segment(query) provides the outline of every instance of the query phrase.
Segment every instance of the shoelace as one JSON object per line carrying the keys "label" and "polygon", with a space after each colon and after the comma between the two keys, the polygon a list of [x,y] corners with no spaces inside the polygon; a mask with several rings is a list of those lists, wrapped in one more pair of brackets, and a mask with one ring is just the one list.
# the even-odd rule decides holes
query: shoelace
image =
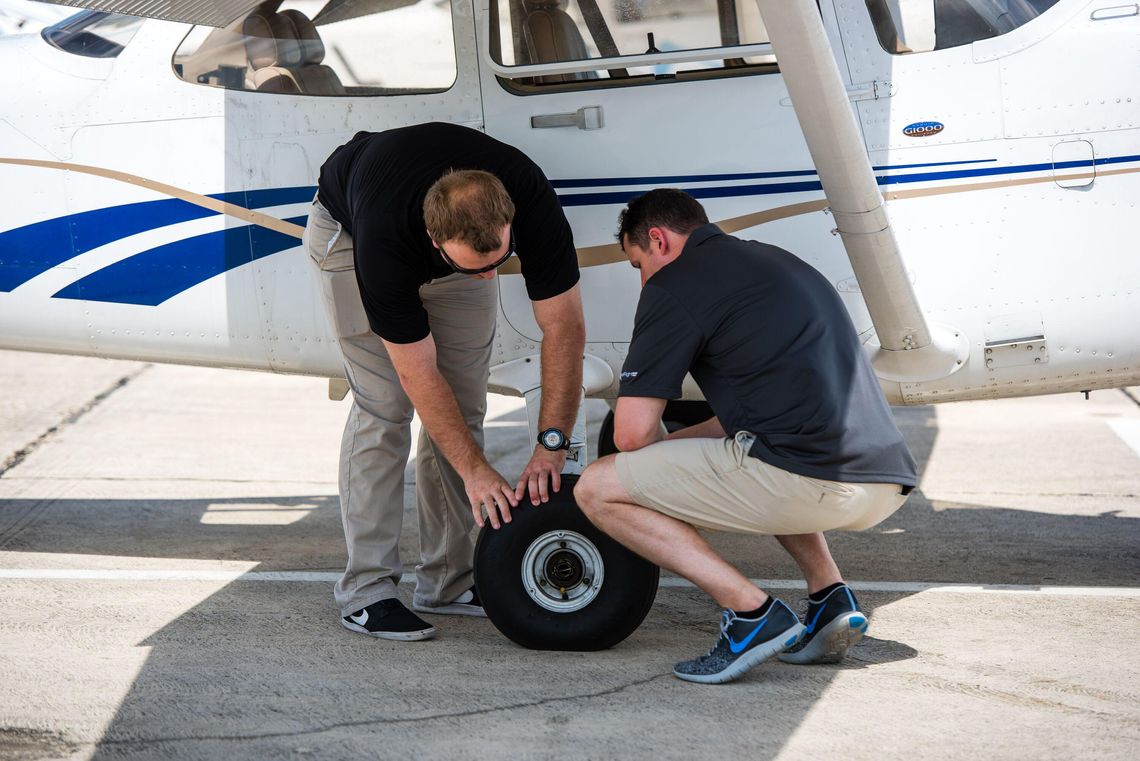
{"label": "shoelace", "polygon": [[711,656],[723,642],[728,638],[728,630],[731,625],[737,618],[736,614],[730,609],[723,609],[720,627],[720,635],[708,652],[705,657]]}

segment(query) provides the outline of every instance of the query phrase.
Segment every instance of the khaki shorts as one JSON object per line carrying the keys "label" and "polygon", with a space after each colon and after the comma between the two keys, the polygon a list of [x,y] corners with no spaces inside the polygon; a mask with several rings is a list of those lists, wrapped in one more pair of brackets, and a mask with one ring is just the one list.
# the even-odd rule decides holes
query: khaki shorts
{"label": "khaki shorts", "polygon": [[876,525],[898,510],[906,500],[898,484],[847,483],[804,477],[778,468],[746,454],[755,438],[749,432],[740,432],[733,438],[716,439],[706,438],[680,439],[660,442],[636,451],[616,455],[616,470],[621,483],[636,503],[700,528],[737,532],[775,535],[802,534],[835,530],[861,530]]}

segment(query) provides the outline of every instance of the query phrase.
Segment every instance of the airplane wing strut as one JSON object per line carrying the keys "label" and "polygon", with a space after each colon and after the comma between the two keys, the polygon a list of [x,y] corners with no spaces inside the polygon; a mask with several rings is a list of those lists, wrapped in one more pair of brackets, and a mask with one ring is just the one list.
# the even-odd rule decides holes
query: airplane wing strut
{"label": "airplane wing strut", "polygon": [[835,59],[829,45],[818,6],[814,0],[757,0],[796,114],[872,320],[880,347],[871,359],[878,375],[885,380],[913,381],[946,377],[965,364],[969,345],[960,331],[927,323],[909,279],[898,246]]}

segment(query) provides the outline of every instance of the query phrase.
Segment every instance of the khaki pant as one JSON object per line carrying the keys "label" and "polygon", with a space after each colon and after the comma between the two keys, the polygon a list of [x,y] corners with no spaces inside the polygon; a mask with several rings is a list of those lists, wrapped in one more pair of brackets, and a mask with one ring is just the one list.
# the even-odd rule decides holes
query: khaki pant
{"label": "khaki pant", "polygon": [[[319,275],[326,309],[340,346],[353,398],[342,441],[339,474],[340,502],[348,555],[346,571],[334,587],[334,597],[343,617],[379,600],[393,597],[402,572],[399,549],[404,503],[404,473],[410,450],[410,427],[414,407],[404,391],[381,339],[372,332],[362,305],[354,268],[353,243],[350,236],[315,200],[302,241]],[[454,393],[471,435],[482,448],[489,364],[497,314],[497,281],[454,275],[432,281],[419,289],[437,351],[437,366]],[[416,456],[416,485],[420,535],[420,556],[414,602],[432,607],[449,603],[473,585],[473,519],[462,480],[425,432],[421,431]]]}
{"label": "khaki pant", "polygon": [[697,527],[724,531],[777,535],[791,535],[840,530],[862,530],[879,523],[899,509],[906,500],[898,484],[840,482],[811,478],[786,471],[747,455],[754,440],[752,434],[741,431],[733,438],[697,438],[663,441],[633,452],[617,454],[615,465],[620,482],[636,503]]}

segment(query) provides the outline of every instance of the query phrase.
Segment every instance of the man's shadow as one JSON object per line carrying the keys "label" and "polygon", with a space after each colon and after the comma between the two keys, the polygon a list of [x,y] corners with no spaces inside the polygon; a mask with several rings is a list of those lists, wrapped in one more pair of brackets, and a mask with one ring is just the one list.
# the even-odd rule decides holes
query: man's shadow
{"label": "man's shadow", "polygon": [[[454,756],[459,758],[502,750],[518,757],[546,757],[560,751],[575,757],[681,757],[730,751],[746,744],[751,758],[774,759],[838,673],[914,657],[913,646],[874,637],[874,610],[909,596],[905,593],[862,593],[861,602],[872,618],[872,632],[841,666],[802,667],[768,663],[722,692],[683,685],[667,673],[672,661],[706,650],[715,635],[716,607],[699,589],[663,589],[645,624],[624,643],[600,653],[557,653],[521,650],[482,619],[437,618],[440,638],[425,643],[394,643],[361,637],[338,626],[328,583],[238,581],[226,585],[137,644],[152,650],[99,743],[93,758],[151,758],[162,755],[220,758]],[[1130,584],[1140,538],[1140,521],[1110,515],[1076,516],[930,502],[919,490],[895,516],[869,532],[831,536],[833,551],[847,578],[868,580],[1083,584]],[[37,508],[39,514],[4,544],[7,551],[211,560],[257,560],[257,570],[341,570],[345,553],[336,496],[326,494],[283,498],[204,500],[59,500]],[[798,572],[773,539],[721,535],[714,543],[751,578],[797,578]],[[925,466],[938,433],[934,409],[898,409],[895,415],[921,468]],[[488,450],[508,451],[524,438],[525,422],[506,417],[487,430]],[[414,501],[409,483],[402,554],[407,562],[416,557]],[[628,717],[629,726],[613,726],[612,716]],[[754,721],[756,706],[763,706],[765,721]],[[711,728],[727,724],[738,728],[727,734]],[[259,521],[242,523],[242,512]]]}

